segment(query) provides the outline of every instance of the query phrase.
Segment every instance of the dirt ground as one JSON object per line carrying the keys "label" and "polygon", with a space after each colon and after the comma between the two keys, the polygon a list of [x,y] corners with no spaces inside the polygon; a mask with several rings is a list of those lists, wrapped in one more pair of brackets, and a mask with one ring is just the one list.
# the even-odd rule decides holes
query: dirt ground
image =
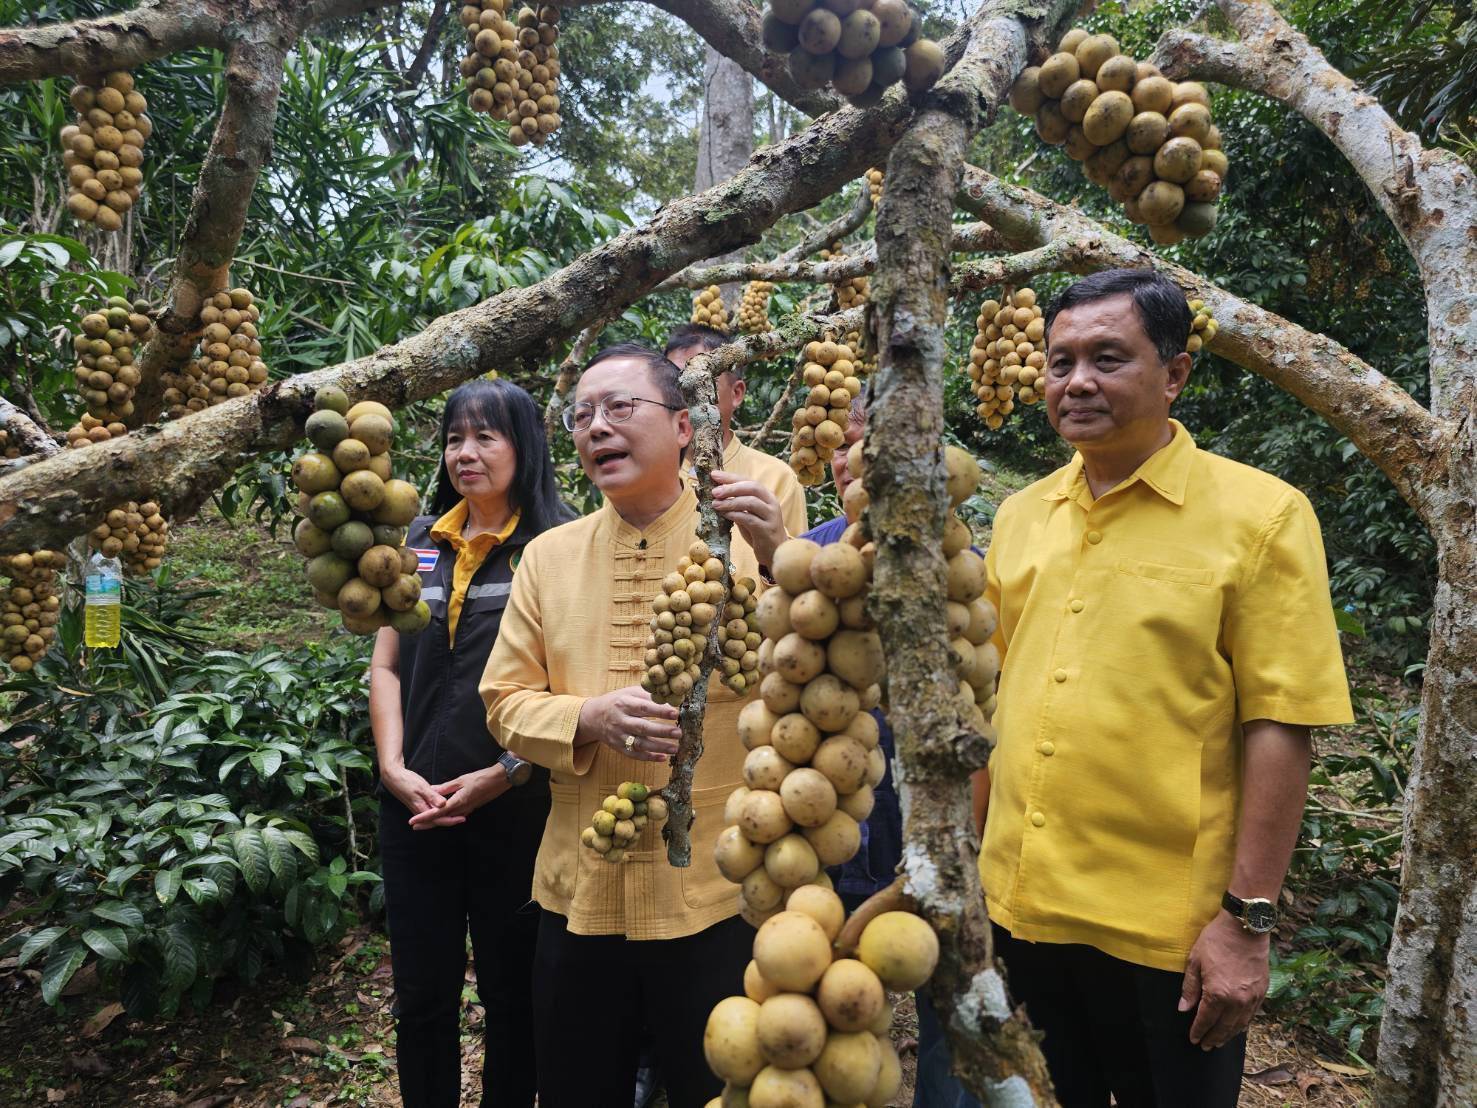
{"label": "dirt ground", "polygon": [[[185,1013],[167,1024],[132,1020],[91,993],[83,974],[60,1016],[45,1008],[27,971],[16,971],[12,960],[0,964],[0,1108],[55,1104],[73,1108],[325,1108],[336,1105],[398,1106],[394,1076],[393,1037],[389,1012],[392,988],[387,945],[382,935],[364,928],[352,931],[306,981],[275,977],[248,990],[223,991],[215,1004],[199,1017]],[[1368,1084],[1352,1069],[1319,1057],[1316,1050],[1285,1027],[1263,1020],[1253,1028],[1241,1103],[1249,1108],[1286,1105],[1353,1106],[1369,1102]],[[898,1003],[892,1035],[903,1059],[904,1086],[894,1105],[911,1105],[915,1056],[916,1016],[909,996]],[[465,991],[464,1106],[477,1104],[480,1010],[470,981]]]}

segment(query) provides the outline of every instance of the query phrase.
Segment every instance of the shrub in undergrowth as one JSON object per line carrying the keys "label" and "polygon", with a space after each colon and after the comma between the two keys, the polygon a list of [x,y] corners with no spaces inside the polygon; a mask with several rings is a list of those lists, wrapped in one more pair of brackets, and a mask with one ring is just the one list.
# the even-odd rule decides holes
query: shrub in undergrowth
{"label": "shrub in undergrowth", "polygon": [[82,966],[94,961],[101,981],[135,1016],[171,1015],[186,996],[197,1008],[209,1002],[216,980],[231,973],[250,981],[268,965],[339,935],[367,891],[372,908],[379,895],[378,874],[363,868],[371,804],[365,692],[366,644],[348,636],[287,651],[268,647],[249,654],[211,649],[187,618],[191,598],[164,575],[129,587],[121,650],[83,652],[79,611],[62,620],[57,648],[33,671],[0,685],[8,700],[0,746],[0,906],[13,930],[0,949],[39,971],[41,996],[52,1005]]}

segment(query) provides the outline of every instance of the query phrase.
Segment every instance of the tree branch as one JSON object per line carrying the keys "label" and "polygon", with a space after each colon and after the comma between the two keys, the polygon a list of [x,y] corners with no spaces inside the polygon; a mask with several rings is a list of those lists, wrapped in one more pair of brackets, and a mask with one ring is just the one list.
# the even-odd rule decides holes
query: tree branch
{"label": "tree branch", "polygon": [[1327,420],[1385,472],[1402,496],[1425,518],[1429,491],[1447,470],[1450,436],[1445,427],[1402,389],[1332,339],[1308,331],[1119,236],[1077,211],[1030,191],[1010,185],[975,167],[968,167],[957,200],[962,207],[990,221],[1014,249],[1033,249],[1069,239],[1071,245],[1062,247],[1062,268],[1080,274],[1114,266],[1152,266],[1176,282],[1189,296],[1205,300],[1220,328],[1210,350],[1277,384]]}
{"label": "tree branch", "polygon": [[1477,374],[1477,237],[1471,230],[1477,220],[1477,172],[1454,153],[1440,148],[1423,149],[1418,137],[1400,128],[1373,97],[1330,64],[1326,57],[1264,0],[1218,0],[1218,5],[1241,38],[1235,43],[1181,30],[1167,31],[1158,44],[1154,60],[1171,76],[1195,76],[1266,95],[1289,106],[1328,137],[1356,171],[1401,236],[1421,272],[1427,299],[1432,406],[1438,417],[1455,421],[1471,405]]}
{"label": "tree branch", "polygon": [[[897,778],[903,813],[905,886],[940,938],[940,960],[927,987],[949,1038],[956,1072],[982,1101],[991,1105],[1056,1103],[1044,1060],[1027,1025],[1014,1017],[994,957],[979,875],[968,777],[986,762],[990,742],[961,718],[957,702],[958,680],[947,639],[945,564],[941,548],[948,507],[942,461],[943,381],[953,209],[969,140],[996,108],[1028,58],[1028,38],[1006,4],[988,0],[973,19],[988,28],[974,35],[960,62],[927,96],[927,105],[891,153],[876,223],[877,268],[870,289],[879,359],[868,416],[864,481],[870,500],[868,527],[877,549],[869,609],[877,622],[887,660],[889,715],[897,741]],[[1052,33],[1076,11],[1071,2],[1052,4],[1042,28]]]}
{"label": "tree branch", "polygon": [[280,23],[260,22],[243,28],[242,37],[231,47],[226,64],[226,99],[195,188],[179,254],[173,266],[170,290],[152,337],[139,354],[141,380],[134,398],[135,412],[128,422],[134,428],[157,417],[162,404],[164,374],[176,371],[189,358],[201,329],[199,312],[210,296],[227,287],[232,261],[243,231],[252,193],[272,150],[274,126],[286,55],[296,38],[296,31]]}
{"label": "tree branch", "polygon": [[0,395],[0,425],[8,434],[12,442],[21,452],[22,458],[6,463],[0,462],[7,469],[17,469],[34,461],[59,453],[63,449],[51,435],[33,420],[29,414],[4,397]]}
{"label": "tree branch", "polygon": [[797,245],[780,256],[777,261],[802,260],[844,238],[865,224],[873,209],[867,184],[862,180],[856,199],[850,209],[827,224],[813,231],[801,240]]}

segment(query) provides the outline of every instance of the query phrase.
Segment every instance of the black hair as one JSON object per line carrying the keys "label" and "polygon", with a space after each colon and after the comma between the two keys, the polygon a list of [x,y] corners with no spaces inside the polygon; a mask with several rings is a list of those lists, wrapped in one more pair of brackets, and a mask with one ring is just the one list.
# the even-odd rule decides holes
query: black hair
{"label": "black hair", "polygon": [[1129,295],[1143,328],[1164,364],[1185,350],[1193,319],[1185,294],[1175,283],[1153,270],[1142,268],[1114,268],[1092,274],[1063,289],[1051,302],[1045,314],[1045,328],[1048,341],[1053,322],[1060,312],[1114,296]]}
{"label": "black hair", "polygon": [[[716,329],[705,325],[689,323],[680,325],[672,330],[667,339],[663,352],[668,358],[673,352],[698,346],[700,353],[708,353],[730,342],[730,337]],[[737,379],[743,379],[745,366],[741,363],[728,371]]]}
{"label": "black hair", "polygon": [[642,363],[659,394],[657,398],[671,407],[686,410],[687,404],[682,395],[678,382],[681,370],[664,355],[639,342],[627,341],[605,347],[593,355],[583,368],[582,374],[603,361],[617,358],[634,360]]}
{"label": "black hair", "polygon": [[461,497],[453,487],[444,460],[448,436],[453,429],[472,430],[491,429],[509,440],[515,452],[515,474],[508,493],[510,506],[521,513],[520,529],[537,534],[574,518],[576,513],[560,500],[542,417],[530,394],[511,382],[478,378],[457,387],[446,399],[439,435],[442,457],[438,470],[436,489],[431,511],[439,518],[457,504]]}

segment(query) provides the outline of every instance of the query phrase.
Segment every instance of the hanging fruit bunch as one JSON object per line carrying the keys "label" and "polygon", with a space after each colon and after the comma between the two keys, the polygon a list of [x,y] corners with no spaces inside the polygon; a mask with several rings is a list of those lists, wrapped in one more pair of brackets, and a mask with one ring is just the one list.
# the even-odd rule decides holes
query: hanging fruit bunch
{"label": "hanging fruit bunch", "polygon": [[480,4],[467,4],[461,8],[461,18],[472,51],[462,59],[460,69],[472,108],[510,123],[508,138],[513,145],[543,145],[560,124],[558,86],[559,65],[557,44],[559,9],[552,4],[517,9],[515,20],[507,18],[512,6],[508,0],[481,0]]}
{"label": "hanging fruit bunch", "polygon": [[[703,1045],[710,1068],[727,1083],[721,1103],[887,1105],[897,1094],[902,1072],[888,1036],[892,1016],[885,990],[914,991],[929,979],[940,955],[937,937],[925,921],[911,911],[884,911],[862,925],[854,951],[836,946],[846,924],[844,907],[821,867],[849,860],[860,847],[860,824],[871,812],[874,788],[886,772],[876,720],[868,711],[879,702],[886,668],[879,637],[866,610],[874,550],[859,520],[866,496],[851,497],[848,489],[849,529],[837,543],[823,547],[799,538],[782,544],[773,561],[777,585],[760,598],[762,699],[744,707],[738,726],[747,749],[744,785],[730,796],[715,854],[720,873],[741,886],[741,913],[757,929],[742,996],[722,999],[709,1016]],[[969,531],[953,514],[945,540],[949,586],[949,630],[961,677],[960,708],[979,730],[994,707],[994,610],[983,598],[983,560],[969,548]],[[966,451],[946,449],[946,484],[956,508],[978,487],[979,467]],[[852,464],[862,472],[862,444],[853,445]]]}
{"label": "hanging fruit bunch", "polygon": [[70,101],[77,114],[75,122],[62,128],[60,135],[69,191],[67,207],[74,217],[109,232],[121,230],[124,214],[139,200],[142,182],[143,145],[153,130],[145,97],[136,90],[132,73],[119,70],[90,81],[80,81],[70,90]]}
{"label": "hanging fruit bunch", "polygon": [[[869,293],[869,279],[862,275],[838,281],[833,287],[838,308],[842,310],[867,304]],[[846,256],[842,244],[838,243],[831,251],[826,252],[829,259],[835,259]]]}
{"label": "hanging fruit bunch", "polygon": [[[135,364],[134,347],[148,338],[152,331],[148,302],[141,300],[131,302],[122,296],[109,297],[102,310],[84,315],[72,341],[77,360],[73,370],[77,390],[85,405],[92,424],[78,423],[68,434],[69,443],[76,446],[86,441],[104,441],[109,437],[126,432],[123,423],[134,411],[133,398],[141,377]],[[92,431],[102,429],[103,434],[95,436]]]}
{"label": "hanging fruit bunch", "polygon": [[968,370],[977,398],[977,413],[991,430],[999,429],[1014,407],[1015,399],[1030,405],[1044,397],[1045,345],[1045,320],[1033,289],[1022,288],[1005,294],[1002,302],[991,299],[982,304],[977,320],[977,331],[970,353]]}
{"label": "hanging fruit bunch", "polygon": [[1147,225],[1153,242],[1167,245],[1206,234],[1215,227],[1218,199],[1228,168],[1218,128],[1213,124],[1206,88],[1195,82],[1171,82],[1151,63],[1137,61],[1121,52],[1115,38],[1074,28],[1063,37],[1056,52],[1040,66],[1027,67],[1013,84],[1009,102],[1018,113],[1034,117],[1038,134],[1047,144],[1063,145],[1068,156],[1080,162],[1088,179],[1107,189],[1133,223]]}
{"label": "hanging fruit bunch", "polygon": [[824,480],[826,466],[834,453],[844,442],[852,402],[862,391],[857,367],[859,352],[847,340],[809,342],[802,351],[801,381],[807,390],[804,400],[793,416],[790,464],[802,485],[813,486]]}
{"label": "hanging fruit bunch", "polygon": [[237,288],[215,293],[201,311],[199,319],[203,326],[196,360],[184,366],[184,372],[164,374],[164,402],[171,417],[177,418],[261,389],[268,379],[268,368],[260,357],[262,350],[258,327],[261,309],[249,289]]}
{"label": "hanging fruit bunch", "polygon": [[909,90],[918,91],[932,86],[944,73],[945,57],[937,42],[921,38],[921,16],[904,0],[873,0],[867,5],[850,0],[771,0],[761,23],[762,41],[771,53],[787,55],[790,74],[801,88],[819,89],[829,84],[858,108],[875,105],[887,89],[901,79]]}
{"label": "hanging fruit bunch", "polygon": [[28,672],[46,652],[55,635],[55,626],[60,616],[60,600],[55,591],[57,570],[65,564],[65,556],[57,551],[41,550],[0,557],[0,573],[11,579],[8,584],[0,585],[0,655],[15,672]]}
{"label": "hanging fruit bunch", "polygon": [[627,850],[640,836],[649,822],[659,825],[668,817],[667,802],[643,783],[626,781],[618,786],[616,793],[605,797],[599,810],[592,815],[591,824],[581,832],[581,844],[599,854],[605,862],[616,863],[623,861]]}
{"label": "hanging fruit bunch", "polygon": [[107,557],[121,558],[128,573],[137,576],[147,575],[160,565],[168,542],[168,523],[155,502],[130,502],[108,512],[104,520],[89,533],[89,546]]}
{"label": "hanging fruit bunch", "polygon": [[882,169],[873,167],[865,172],[872,203],[874,207],[879,203],[883,193],[884,173]]}
{"label": "hanging fruit bunch", "polygon": [[693,299],[693,308],[690,322],[712,328],[725,334],[729,333],[729,316],[718,286],[711,285],[695,293]]}
{"label": "hanging fruit bunch", "polygon": [[430,608],[421,598],[416,555],[404,546],[407,527],[419,513],[419,497],[413,485],[391,477],[390,446],[395,424],[391,411],[377,402],[363,401],[352,406],[341,389],[327,385],[315,394],[315,412],[307,419],[306,432],[317,449],[300,455],[293,464],[292,479],[300,492],[294,542],[307,559],[306,574],[319,604],[340,611],[344,627],[354,634],[371,634],[384,625],[403,633],[416,634],[429,624]]}
{"label": "hanging fruit bunch", "polygon": [[771,327],[768,311],[769,299],[774,286],[770,281],[751,281],[745,286],[738,313],[739,332],[746,334],[767,332]]}
{"label": "hanging fruit bunch", "polygon": [[1191,332],[1187,340],[1186,351],[1191,354],[1197,353],[1207,344],[1213,341],[1219,326],[1202,300],[1195,299],[1188,302],[1193,316]]}

